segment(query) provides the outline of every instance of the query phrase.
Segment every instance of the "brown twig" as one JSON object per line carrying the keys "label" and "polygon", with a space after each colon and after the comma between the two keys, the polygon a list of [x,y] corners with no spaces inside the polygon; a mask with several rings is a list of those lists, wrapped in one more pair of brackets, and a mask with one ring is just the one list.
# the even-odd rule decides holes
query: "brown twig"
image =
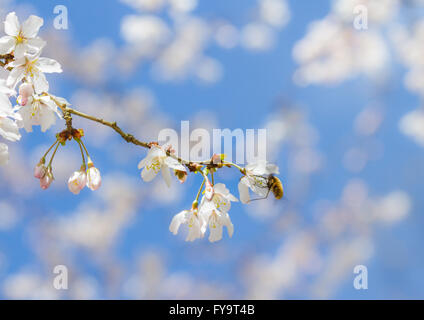
{"label": "brown twig", "polygon": [[[49,95],[56,104],[62,111],[67,125],[70,123],[72,127],[72,118],[70,119],[66,116],[72,114],[86,119],[92,121],[102,124],[111,128],[121,136],[126,142],[146,148],[150,149],[153,143],[149,143],[138,140],[134,135],[124,132],[117,124],[117,122],[110,122],[103,119],[92,116],[71,108],[66,105],[62,104],[56,99],[53,96]],[[182,164],[188,167],[190,171],[194,172],[199,170],[201,166],[205,165],[215,167],[219,167],[210,160],[196,162],[185,160],[176,156],[168,150],[166,150],[166,154],[180,162]]]}

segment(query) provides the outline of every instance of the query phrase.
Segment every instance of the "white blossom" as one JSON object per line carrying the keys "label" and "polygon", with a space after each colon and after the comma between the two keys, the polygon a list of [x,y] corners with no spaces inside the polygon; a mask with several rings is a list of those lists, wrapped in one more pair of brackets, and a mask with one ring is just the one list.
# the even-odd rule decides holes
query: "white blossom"
{"label": "white blossom", "polygon": [[7,67],[11,67],[13,68],[8,77],[6,83],[8,87],[15,88],[18,83],[24,78],[25,78],[33,84],[36,93],[40,94],[49,90],[49,85],[44,74],[45,73],[61,73],[62,71],[61,65],[55,60],[49,58],[41,57],[39,53],[35,55],[26,55],[8,64]]}
{"label": "white blossom", "polygon": [[56,121],[56,115],[60,118],[61,116],[58,110],[56,103],[48,96],[32,95],[34,96],[29,97],[26,106],[17,106],[18,113],[22,118],[22,120],[18,121],[19,126],[24,128],[28,132],[32,132],[32,125],[41,125],[41,131],[44,132],[52,126]]}
{"label": "white blossom", "polygon": [[213,188],[213,193],[211,199],[209,200],[206,195],[202,199],[199,209],[199,215],[205,223],[202,225],[202,232],[205,233],[208,226],[210,231],[209,240],[211,243],[222,239],[223,227],[227,227],[227,230],[230,237],[233,235],[234,228],[228,213],[231,207],[231,201],[235,202],[239,200],[231,194],[224,184],[218,182]]}
{"label": "white blossom", "polygon": [[189,229],[188,234],[185,241],[193,241],[199,238],[202,238],[204,234],[203,229],[205,222],[199,214],[197,209],[192,209],[190,210],[184,210],[174,216],[169,227],[170,232],[171,232],[175,235],[177,234],[181,224],[187,224]]}
{"label": "white blossom", "polygon": [[183,172],[186,172],[186,168],[180,163],[175,159],[167,155],[163,148],[159,146],[152,145],[146,157],[142,160],[140,162],[138,166],[139,170],[143,168],[141,175],[142,179],[147,182],[152,181],[157,174],[161,171],[163,177],[168,187],[171,185],[171,178],[170,169],[172,169]]}
{"label": "white blossom", "polygon": [[258,162],[246,165],[246,175],[242,177],[238,185],[240,196],[241,202],[245,204],[250,202],[249,188],[250,189],[261,197],[265,197],[269,191],[267,183],[269,175],[274,174],[278,174],[279,170],[277,166],[273,164],[270,164],[265,161],[258,161]]}
{"label": "white blossom", "polygon": [[13,52],[15,58],[22,58],[26,53],[35,54],[39,52],[44,47],[45,43],[41,38],[37,37],[38,32],[43,23],[43,19],[39,17],[32,15],[21,25],[15,12],[12,12],[8,14],[4,23],[4,30],[7,35],[1,38],[0,39],[0,54],[9,54]]}
{"label": "white blossom", "polygon": [[231,221],[229,214],[226,212],[222,212],[215,208],[209,207],[210,211],[206,211],[206,206],[202,206],[201,211],[202,215],[207,219],[206,224],[204,224],[204,232],[208,225],[210,233],[208,240],[211,242],[215,242],[222,239],[224,225],[227,229],[229,237],[232,237],[234,231],[234,227]]}

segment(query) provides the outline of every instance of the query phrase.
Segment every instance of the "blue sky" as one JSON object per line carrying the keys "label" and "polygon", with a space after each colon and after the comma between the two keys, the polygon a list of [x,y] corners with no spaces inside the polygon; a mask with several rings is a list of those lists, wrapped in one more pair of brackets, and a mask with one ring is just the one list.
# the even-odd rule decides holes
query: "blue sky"
{"label": "blue sky", "polygon": [[[325,165],[322,171],[312,177],[309,194],[302,207],[306,226],[313,224],[312,205],[319,199],[337,200],[346,182],[352,178],[360,178],[368,183],[371,195],[380,196],[397,189],[405,190],[413,199],[413,208],[407,219],[393,227],[377,228],[374,238],[376,246],[373,258],[365,263],[369,269],[369,290],[362,292],[354,291],[349,276],[333,297],[337,299],[402,298],[424,298],[424,255],[422,249],[424,219],[421,215],[424,203],[421,194],[423,177],[424,150],[398,131],[398,120],[418,104],[418,98],[406,91],[403,85],[404,68],[392,63],[387,91],[376,98],[384,106],[385,118],[377,137],[384,145],[384,156],[369,163],[361,173],[353,174],[345,170],[342,164],[343,154],[348,147],[360,142],[353,132],[353,119],[367,104],[374,94],[369,81],[362,77],[357,77],[342,84],[330,87],[321,86],[297,87],[291,81],[296,65],[292,57],[292,47],[304,35],[309,22],[324,17],[329,9],[329,1],[305,1],[289,1],[292,19],[279,33],[275,48],[269,52],[254,53],[237,48],[227,51],[213,47],[206,52],[219,60],[225,69],[223,79],[215,85],[203,85],[190,79],[180,83],[159,83],[150,77],[148,69],[144,68],[126,83],[119,83],[119,87],[126,90],[141,84],[154,92],[160,110],[170,116],[178,127],[179,120],[187,120],[198,110],[213,110],[219,117],[219,125],[223,128],[261,128],[273,110],[279,97],[286,96],[305,110],[311,123],[319,131],[320,139],[317,146],[325,156]],[[176,205],[144,207],[120,239],[115,253],[123,265],[130,270],[135,267],[131,263],[140,251],[158,248],[166,253],[169,270],[189,272],[197,277],[214,281],[234,283],[239,290],[244,290],[234,277],[243,252],[250,250],[274,254],[280,243],[268,235],[268,224],[249,217],[239,203],[234,205],[231,213],[236,232],[232,240],[225,237],[221,244],[213,244],[203,241],[188,245],[171,235],[168,230],[168,223],[174,214],[186,207],[196,190],[196,183],[191,183],[186,195]],[[6,269],[0,270],[0,280],[30,265],[41,267],[29,245],[29,228],[46,207],[58,214],[67,214],[88,196],[86,192],[76,200],[72,195],[53,193],[37,194],[37,199],[28,199],[17,203],[26,210],[39,207],[41,211],[34,216],[27,215],[15,229],[0,234],[0,249],[7,257],[9,263]],[[120,34],[120,22],[123,16],[132,12],[129,7],[117,1],[65,1],[60,2],[69,8],[69,31],[56,31],[69,33],[77,46],[86,46],[99,37],[106,37],[119,46],[123,44]],[[221,16],[241,25],[246,18],[246,7],[250,7],[256,2],[249,0],[201,1],[196,13],[206,17]],[[118,170],[122,170],[137,177],[139,173],[136,167],[138,159],[134,159],[132,167],[122,168],[108,161],[107,152],[93,148],[93,152],[104,174]],[[46,25],[51,22],[56,1],[35,0],[30,3],[46,21]],[[80,85],[70,78],[59,81],[59,96],[68,96]],[[38,142],[46,142],[46,137],[37,131],[32,137],[25,135],[23,143],[30,146]],[[221,246],[226,246],[225,252],[231,252],[227,261],[207,257]],[[99,277],[88,256],[81,253],[81,264],[86,271]],[[284,180],[286,164],[283,150],[278,161]],[[227,185],[237,194],[237,179]],[[285,188],[289,199],[291,189],[289,180]],[[306,294],[298,293],[291,298],[307,298]],[[288,202],[280,202],[282,214]],[[7,187],[0,188],[7,195]]]}

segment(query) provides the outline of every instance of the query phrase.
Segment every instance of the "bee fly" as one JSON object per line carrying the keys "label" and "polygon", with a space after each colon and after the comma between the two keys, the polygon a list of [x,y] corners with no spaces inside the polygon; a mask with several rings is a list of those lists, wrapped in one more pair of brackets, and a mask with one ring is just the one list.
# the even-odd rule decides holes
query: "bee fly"
{"label": "bee fly", "polygon": [[277,177],[271,174],[268,178],[266,178],[259,176],[254,176],[263,180],[264,181],[259,182],[258,180],[259,187],[264,187],[268,189],[265,197],[250,200],[250,201],[261,200],[268,198],[270,192],[272,192],[275,198],[278,199],[282,199],[284,195],[284,191],[283,186],[281,180]]}

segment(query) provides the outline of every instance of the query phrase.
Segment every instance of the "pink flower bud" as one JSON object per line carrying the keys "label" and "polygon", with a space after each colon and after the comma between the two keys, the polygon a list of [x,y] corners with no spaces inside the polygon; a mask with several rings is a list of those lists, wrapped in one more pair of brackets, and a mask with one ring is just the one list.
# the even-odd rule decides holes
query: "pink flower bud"
{"label": "pink flower bud", "polygon": [[87,176],[85,172],[83,171],[75,171],[71,176],[68,181],[68,187],[71,192],[76,195],[80,193],[80,192],[85,186],[87,182]]}
{"label": "pink flower bud", "polygon": [[40,187],[44,190],[48,189],[50,185],[53,182],[54,178],[50,167],[48,168],[47,169],[45,174],[40,180]]}
{"label": "pink flower bud", "polygon": [[89,162],[88,164],[87,177],[87,184],[86,182],[87,187],[94,191],[98,189],[101,185],[101,178],[100,171],[96,168],[93,165],[93,164]]}
{"label": "pink flower bud", "polygon": [[43,163],[39,163],[34,169],[34,177],[38,179],[40,179],[44,177],[46,173],[47,170]]}
{"label": "pink flower bud", "polygon": [[211,157],[213,158],[211,159],[213,164],[218,164],[222,162],[221,155],[219,154],[215,154]]}
{"label": "pink flower bud", "polygon": [[24,106],[27,104],[28,100],[28,98],[34,94],[34,92],[32,84],[27,83],[23,83],[19,88],[20,102],[21,105]]}

